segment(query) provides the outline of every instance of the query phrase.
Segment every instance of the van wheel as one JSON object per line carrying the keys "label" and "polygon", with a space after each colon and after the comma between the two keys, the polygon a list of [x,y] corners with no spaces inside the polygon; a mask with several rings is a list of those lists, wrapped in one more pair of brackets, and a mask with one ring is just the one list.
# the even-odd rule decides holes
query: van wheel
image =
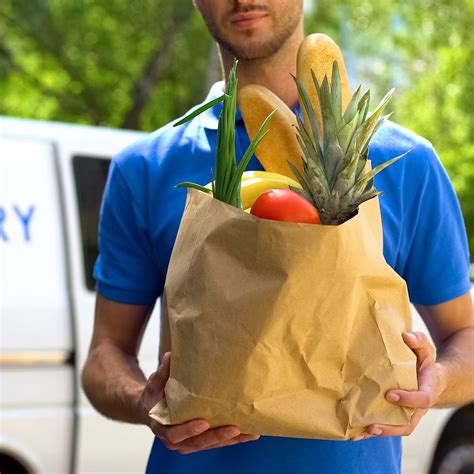
{"label": "van wheel", "polygon": [[0,474],[28,474],[28,471],[16,460],[9,456],[4,454],[0,454]]}
{"label": "van wheel", "polygon": [[454,442],[446,447],[439,459],[439,463],[437,469],[433,471],[437,474],[474,474],[474,439],[462,439]]}

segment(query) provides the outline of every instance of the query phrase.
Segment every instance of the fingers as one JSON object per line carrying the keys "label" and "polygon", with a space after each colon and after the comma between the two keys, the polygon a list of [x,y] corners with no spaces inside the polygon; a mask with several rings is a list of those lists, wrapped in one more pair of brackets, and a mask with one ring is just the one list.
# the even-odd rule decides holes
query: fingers
{"label": "fingers", "polygon": [[432,390],[428,389],[429,390],[410,391],[396,390],[392,390],[387,392],[386,399],[393,404],[400,406],[412,408],[427,409],[431,407],[434,402],[434,398]]}
{"label": "fingers", "polygon": [[255,440],[259,439],[259,435],[241,434],[239,429],[234,426],[227,426],[218,428],[211,429],[196,435],[196,434],[180,441],[175,441],[180,438],[174,436],[177,433],[164,432],[160,437],[167,448],[171,450],[177,451],[182,454],[188,454],[194,452],[222,447]]}
{"label": "fingers", "polygon": [[414,352],[417,357],[418,365],[419,367],[424,361],[434,362],[436,353],[434,346],[430,343],[427,337],[424,333],[420,332],[408,332],[402,334],[404,341],[410,349]]}
{"label": "fingers", "polygon": [[374,437],[374,435],[370,435],[369,433],[365,432],[364,432],[360,434],[351,438],[351,441],[360,441]]}
{"label": "fingers", "polygon": [[371,425],[362,433],[351,438],[352,441],[359,441],[374,437],[401,436],[408,436],[413,432],[422,417],[427,413],[428,409],[417,409],[412,416],[409,424],[397,426],[395,425],[389,425],[375,424]]}
{"label": "fingers", "polygon": [[425,364],[418,369],[418,390],[410,391],[396,389],[388,391],[386,394],[386,399],[393,404],[400,406],[415,408],[426,409],[432,407],[435,403],[436,398],[437,376],[436,367],[434,362],[427,362],[428,359],[425,359]]}
{"label": "fingers", "polygon": [[241,434],[239,428],[234,426],[226,426],[218,428],[211,429],[197,436],[188,439],[180,443],[179,449],[183,449],[189,452],[199,451],[221,443],[225,443],[238,436]]}
{"label": "fingers", "polygon": [[[368,427],[366,431],[369,435],[382,436],[384,437],[389,436],[407,436],[411,434],[414,430],[422,417],[426,414],[427,410],[425,409],[421,409],[415,411],[411,419],[409,424],[401,426],[387,425],[381,425],[375,424]],[[378,435],[375,433],[380,433]]]}
{"label": "fingers", "polygon": [[[238,444],[257,440],[261,437],[258,435],[242,434],[224,442],[219,443],[203,449],[203,450],[207,450],[220,448]],[[179,450],[180,454],[188,454],[196,451]]]}
{"label": "fingers", "polygon": [[154,434],[165,442],[172,444],[177,444],[182,442],[185,440],[200,434],[208,430],[209,428],[209,423],[204,420],[193,420],[182,424],[171,426],[165,426],[155,421],[152,422],[151,427]]}

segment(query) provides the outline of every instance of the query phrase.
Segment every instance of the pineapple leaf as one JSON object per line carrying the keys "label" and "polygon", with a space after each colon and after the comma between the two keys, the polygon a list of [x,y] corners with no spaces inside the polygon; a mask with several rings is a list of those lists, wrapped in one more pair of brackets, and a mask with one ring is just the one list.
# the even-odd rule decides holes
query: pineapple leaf
{"label": "pineapple leaf", "polygon": [[338,124],[341,119],[342,115],[342,99],[341,82],[339,69],[337,61],[333,61],[332,74],[331,95],[332,109],[336,120]]}
{"label": "pineapple leaf", "polygon": [[[288,161],[290,168],[301,185],[304,191],[310,196],[311,196],[310,201],[313,201],[312,197],[311,188],[306,180],[306,178],[302,175],[298,169],[292,162]],[[297,190],[298,193],[302,190]]]}
{"label": "pineapple leaf", "polygon": [[336,165],[334,172],[333,177],[330,183],[330,187],[332,191],[334,188],[341,173],[345,168],[346,166],[345,160],[340,160]]}
{"label": "pineapple leaf", "polygon": [[371,170],[356,182],[353,187],[354,188],[354,192],[358,193],[367,186],[365,185],[377,174],[389,166],[408,154],[412,150],[408,150],[408,151],[402,154],[379,165],[375,168]]}
{"label": "pineapple leaf", "polygon": [[354,125],[350,136],[346,146],[346,153],[348,153],[354,141],[354,137],[355,137],[363,122],[364,118],[365,111],[368,107],[370,102],[370,91],[367,91],[359,101],[357,105],[357,112],[353,121],[352,122]]}
{"label": "pineapple leaf", "polygon": [[364,105],[365,105],[362,116],[361,121],[361,123],[365,121],[366,121],[368,112],[369,112],[370,98],[370,90],[368,90],[366,94],[367,96],[367,98]]}
{"label": "pineapple leaf", "polygon": [[302,121],[298,114],[296,114],[297,125],[297,130],[301,137],[301,138],[305,143],[309,150],[314,147],[317,154],[318,159],[322,166],[323,161],[322,156],[323,158],[323,153],[319,141],[319,137],[313,137],[317,141],[312,141],[307,130],[304,126]]}
{"label": "pineapple leaf", "polygon": [[361,157],[364,159],[359,160],[357,164],[355,176],[355,181],[357,181],[365,168],[366,160],[367,162],[367,157]]}
{"label": "pineapple leaf", "polygon": [[361,90],[361,86],[360,84],[356,91],[352,97],[345,111],[341,121],[341,129],[345,127],[350,124],[354,119],[356,115],[358,110],[357,108],[360,94]]}
{"label": "pineapple leaf", "polygon": [[385,194],[382,192],[384,191],[377,191],[374,189],[362,194],[359,198],[358,196],[357,201],[359,205],[379,195]]}
{"label": "pineapple leaf", "polygon": [[320,99],[321,95],[321,89],[319,83],[313,70],[311,68],[311,72],[313,83],[315,87],[320,104],[320,109],[322,108]]}
{"label": "pineapple leaf", "polygon": [[364,153],[368,146],[376,130],[386,121],[383,118],[381,123],[379,123],[380,115],[382,114],[384,105],[383,107],[378,107],[376,111],[362,124],[356,136],[355,140],[355,147],[362,153]]}
{"label": "pineapple leaf", "polygon": [[393,113],[390,113],[378,119],[373,129],[370,134],[369,138],[368,139],[361,150],[361,154],[367,153],[369,145],[372,139],[375,135],[376,133],[390,117]]}
{"label": "pineapple leaf", "polygon": [[365,188],[364,189],[363,193],[367,192],[372,189],[373,189],[374,184],[374,180],[372,177],[368,182]]}
{"label": "pineapple leaf", "polygon": [[[300,99],[303,103],[303,106],[309,120],[310,124],[303,124],[300,120],[301,125],[308,133],[308,135],[311,130],[312,134],[314,143],[316,144],[319,142],[320,132],[318,123],[310,98],[306,89],[303,85],[299,79],[294,76],[293,77],[296,82],[297,87]],[[308,125],[311,126],[309,130]]]}
{"label": "pineapple leaf", "polygon": [[341,147],[336,143],[332,143],[328,145],[327,153],[328,157],[327,162],[328,166],[327,173],[327,177],[330,189],[332,190],[334,186],[337,168],[340,166],[344,167],[345,161],[344,153]]}

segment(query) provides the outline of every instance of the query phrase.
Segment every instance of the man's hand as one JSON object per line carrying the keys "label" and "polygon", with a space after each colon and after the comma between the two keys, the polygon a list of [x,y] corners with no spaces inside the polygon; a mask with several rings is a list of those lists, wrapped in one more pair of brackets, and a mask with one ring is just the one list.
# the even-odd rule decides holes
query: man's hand
{"label": "man's hand", "polygon": [[209,429],[209,423],[201,419],[193,420],[182,424],[170,426],[162,425],[148,416],[149,412],[154,405],[164,398],[164,388],[169,376],[171,354],[169,352],[164,355],[161,365],[158,370],[151,375],[140,398],[140,402],[146,417],[148,417],[147,423],[155,435],[162,440],[163,443],[168,449],[177,451],[182,454],[186,454],[203,450],[223,447],[240,443],[259,439],[258,435],[241,434],[239,428],[235,426],[227,426],[211,429]]}
{"label": "man's hand", "polygon": [[408,436],[413,432],[421,418],[427,413],[428,409],[435,405],[437,398],[443,389],[444,382],[441,376],[440,366],[435,362],[436,354],[436,350],[429,341],[426,335],[420,332],[415,332],[411,333],[405,333],[402,335],[405,342],[413,351],[417,357],[417,365],[418,391],[408,391],[396,389],[390,390],[386,393],[386,399],[390,402],[399,406],[415,408],[415,412],[412,416],[409,424],[402,426],[397,426],[377,424],[370,425],[365,432],[352,438],[353,441],[358,441],[375,436]]}

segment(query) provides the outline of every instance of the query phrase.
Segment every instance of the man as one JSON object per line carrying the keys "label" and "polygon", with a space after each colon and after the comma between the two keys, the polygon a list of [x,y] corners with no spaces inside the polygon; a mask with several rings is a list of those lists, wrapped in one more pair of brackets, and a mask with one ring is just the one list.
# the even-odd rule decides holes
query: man
{"label": "man", "polygon": [[[474,345],[474,328],[469,278],[469,259],[465,231],[458,203],[447,176],[428,141],[392,123],[387,124],[377,135],[371,148],[373,166],[413,147],[411,155],[377,175],[375,185],[386,192],[380,201],[384,230],[384,254],[388,263],[407,281],[410,297],[425,320],[438,350],[436,362],[434,348],[422,333],[404,335],[404,341],[418,356],[419,391],[392,390],[385,395],[391,403],[416,408],[410,424],[398,427],[378,425],[370,426],[364,434],[346,442],[296,439],[245,435],[233,426],[210,429],[206,420],[194,420],[172,427],[161,426],[147,416],[149,409],[161,399],[169,371],[169,353],[163,357],[160,369],[146,380],[137,363],[137,351],[153,305],[162,292],[172,248],[184,208],[186,191],[173,187],[184,180],[207,184],[214,163],[219,105],[181,127],[166,126],[118,155],[112,164],[102,206],[100,232],[100,253],[95,272],[98,290],[94,333],[89,356],[83,372],[84,388],[95,407],[109,418],[148,425],[156,436],[148,465],[149,473],[350,473],[400,472],[401,436],[410,434],[429,407],[462,404],[474,398],[473,380],[474,362],[469,355]],[[254,82],[266,86],[293,108],[297,102],[297,93],[290,73],[295,74],[297,48],[303,38],[302,0],[196,0],[195,4],[219,46],[226,78],[234,56],[240,60],[238,69],[239,87]],[[237,152],[241,156],[248,143],[242,119],[237,116]],[[207,101],[222,94],[222,82],[211,88]],[[262,169],[254,156],[248,169]]]}

